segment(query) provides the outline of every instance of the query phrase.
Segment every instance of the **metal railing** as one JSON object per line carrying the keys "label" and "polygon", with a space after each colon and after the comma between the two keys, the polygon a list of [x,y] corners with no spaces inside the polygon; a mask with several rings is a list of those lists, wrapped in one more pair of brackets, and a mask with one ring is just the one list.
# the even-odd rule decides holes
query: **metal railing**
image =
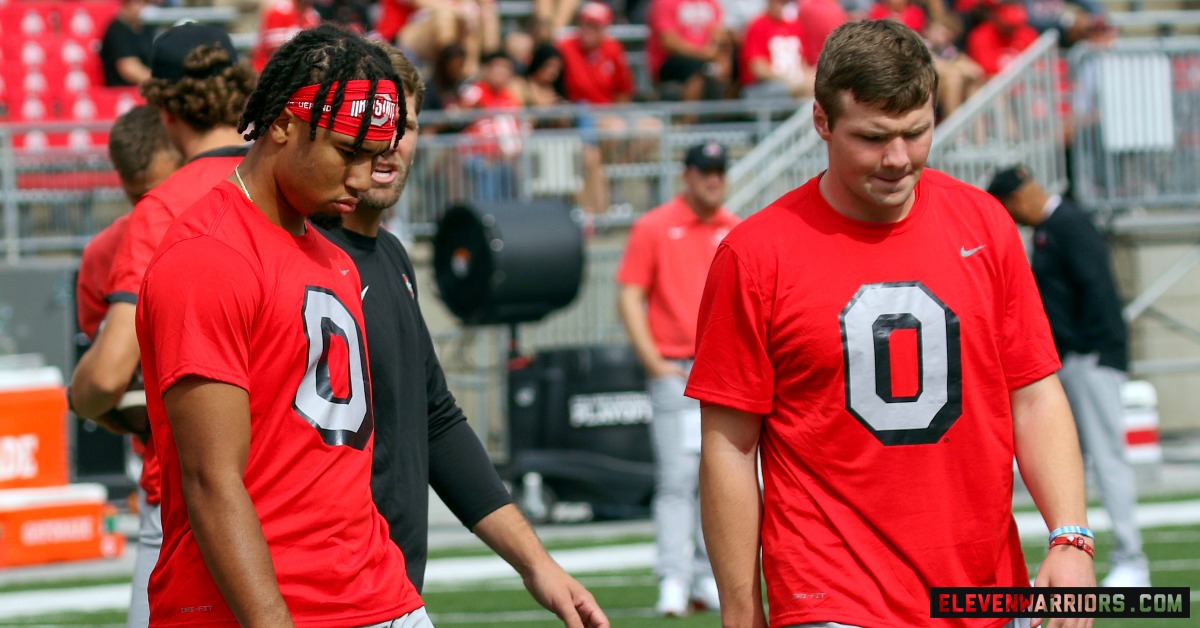
{"label": "metal railing", "polygon": [[[573,106],[524,109],[508,112],[422,112],[421,126],[463,129],[482,118],[490,118],[510,135],[498,139],[465,132],[423,136],[407,189],[398,210],[416,236],[431,235],[442,212],[454,203],[491,200],[524,200],[553,197],[581,200],[585,180],[602,180],[609,207],[591,207],[600,226],[628,224],[640,214],[674,196],[683,151],[690,145],[710,140],[722,142],[735,159],[748,152],[798,109],[811,108],[790,99],[777,100],[639,104],[584,108]],[[588,172],[602,163],[602,173]],[[563,128],[535,128],[559,124]]]}
{"label": "metal railing", "polygon": [[76,254],[92,236],[128,208],[122,189],[109,161],[104,137],[112,123],[53,122],[34,124],[0,124],[0,208],[3,212],[3,241],[6,261],[13,263],[26,254],[59,251]]}
{"label": "metal railing", "polygon": [[827,155],[824,144],[813,126],[813,109],[811,100],[800,106],[792,116],[730,168],[728,175],[728,196],[726,207],[741,216],[746,216],[764,207],[818,173],[827,166]]}
{"label": "metal railing", "polygon": [[1200,37],[1177,37],[1164,39],[1141,39],[1119,40],[1107,49],[1080,45],[1070,55],[1076,86],[1075,102],[1076,128],[1073,138],[1072,178],[1077,182],[1075,194],[1084,206],[1095,210],[1110,211],[1141,207],[1172,207],[1200,205],[1200,81]]}
{"label": "metal railing", "polygon": [[993,78],[936,128],[927,165],[973,185],[985,187],[997,169],[1017,163],[1024,163],[1048,190],[1059,193],[1067,188],[1067,181],[1064,151],[1066,71],[1059,57],[1056,32],[1045,33],[1019,57]]}

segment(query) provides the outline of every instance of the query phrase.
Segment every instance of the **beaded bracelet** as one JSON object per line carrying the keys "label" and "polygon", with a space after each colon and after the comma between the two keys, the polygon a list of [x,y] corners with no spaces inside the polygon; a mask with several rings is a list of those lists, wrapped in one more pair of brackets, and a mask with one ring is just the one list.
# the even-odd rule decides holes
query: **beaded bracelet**
{"label": "beaded bracelet", "polygon": [[1051,542],[1056,538],[1068,534],[1074,534],[1083,536],[1094,539],[1094,534],[1090,529],[1080,526],[1062,526],[1051,531],[1049,535],[1049,541]]}
{"label": "beaded bracelet", "polygon": [[1087,553],[1090,557],[1094,559],[1094,549],[1086,543],[1083,536],[1067,535],[1055,537],[1049,544],[1049,549],[1062,545],[1066,545],[1080,549]]}

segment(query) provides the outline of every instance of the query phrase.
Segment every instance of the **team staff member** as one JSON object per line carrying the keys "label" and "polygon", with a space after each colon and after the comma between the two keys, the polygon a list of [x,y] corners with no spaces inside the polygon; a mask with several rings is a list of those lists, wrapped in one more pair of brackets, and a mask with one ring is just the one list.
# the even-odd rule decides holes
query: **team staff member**
{"label": "team staff member", "polygon": [[[721,594],[723,624],[742,627],[766,626],[760,590],[760,564],[767,583],[771,626],[830,622],[859,626],[928,626],[930,586],[1028,586],[1029,580],[1011,508],[1014,453],[1026,484],[1055,538],[1035,578],[1038,586],[1095,586],[1090,540],[1068,526],[1087,528],[1082,465],[1072,415],[1056,375],[1058,359],[1019,237],[1001,206],[983,192],[925,167],[932,138],[937,77],[929,51],[917,33],[890,19],[846,24],[831,34],[818,61],[813,124],[828,146],[829,169],[745,221],[724,239],[709,272],[700,316],[696,358],[687,393],[704,403],[701,478],[704,529]],[[1004,620],[963,620],[953,625],[997,626]],[[760,447],[763,487],[760,495],[755,466]],[[1069,626],[1090,626],[1090,620],[1070,620]]]}
{"label": "team staff member", "polygon": [[[154,107],[172,144],[189,162],[143,197],[135,205],[109,271],[104,292],[108,305],[102,332],[76,365],[69,394],[74,410],[82,417],[96,419],[116,407],[138,372],[139,350],[135,327],[135,306],[144,271],[168,227],[182,212],[232,171],[246,150],[235,126],[256,79],[252,70],[239,60],[228,35],[216,27],[188,23],[168,30],[155,40],[151,60],[152,77],[141,87],[149,105]],[[144,442],[142,474],[139,483],[140,514],[139,550],[132,583],[134,602],[127,619],[129,626],[146,626],[150,615],[145,591],[162,539],[159,517],[159,466],[153,439]],[[122,414],[125,425],[118,427],[142,433],[148,428],[143,416]]]}
{"label": "team staff member", "polygon": [[1101,585],[1107,587],[1150,587],[1149,567],[1136,521],[1137,484],[1134,470],[1125,456],[1120,391],[1128,366],[1127,335],[1107,245],[1089,217],[1069,199],[1047,193],[1024,166],[1013,166],[996,173],[987,191],[1000,200],[1017,223],[1034,227],[1032,269],[1062,363],[1059,373],[1079,429],[1083,450],[1091,459],[1106,511],[1113,523],[1115,546],[1108,562],[1113,566]]}
{"label": "team staff member", "polygon": [[[388,55],[402,82],[407,112],[406,127],[396,147],[375,160],[371,188],[361,196],[354,212],[346,216],[342,228],[331,225],[322,232],[353,258],[362,280],[363,311],[371,344],[370,365],[376,428],[376,446],[372,471],[372,492],[376,505],[388,523],[392,539],[403,551],[409,578],[420,591],[427,557],[428,489],[430,483],[463,523],[519,571],[534,598],[561,617],[567,626],[608,626],[607,620],[591,595],[550,557],[507,492],[486,453],[450,392],[418,304],[414,268],[399,238],[380,228],[384,213],[398,202],[414,160],[419,129],[418,119],[425,88],[417,69],[402,52],[385,43],[377,43]],[[320,214],[311,218],[318,224],[326,222]]]}
{"label": "team staff member", "polygon": [[682,192],[679,196],[647,213],[634,226],[616,279],[621,285],[617,306],[630,340],[646,372],[652,407],[651,434],[655,452],[656,488],[653,506],[658,554],[656,572],[660,580],[656,613],[666,616],[684,616],[692,599],[713,610],[718,606],[716,586],[700,529],[698,497],[699,433],[699,406],[682,395],[695,345],[695,327],[706,269],[721,240],[739,220],[722,206],[726,190],[727,155],[722,145],[711,142],[691,147],[685,154]]}
{"label": "team staff member", "polygon": [[405,116],[396,74],[384,54],[357,36],[329,25],[301,32],[276,52],[247,102],[239,127],[254,144],[234,174],[200,199],[171,227],[147,270],[137,315],[153,436],[162,459],[164,550],[150,581],[152,623],[157,625],[342,626],[355,625],[430,626],[418,593],[406,577],[403,558],[370,498],[373,419],[358,277],[350,258],[305,223],[313,213],[348,213],[371,184],[372,160],[392,146],[397,119]]}

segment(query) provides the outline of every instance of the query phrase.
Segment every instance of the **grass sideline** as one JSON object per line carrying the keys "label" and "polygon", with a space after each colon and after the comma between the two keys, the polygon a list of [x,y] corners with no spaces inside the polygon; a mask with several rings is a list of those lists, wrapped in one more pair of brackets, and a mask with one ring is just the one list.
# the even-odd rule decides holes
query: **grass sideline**
{"label": "grass sideline", "polygon": [[[562,625],[553,616],[535,603],[515,577],[488,582],[429,586],[424,595],[435,625],[471,628],[551,628]],[[686,628],[719,626],[718,618],[711,614],[698,614],[683,619],[665,620],[652,615],[657,593],[656,581],[649,569],[582,575],[578,578],[594,593],[616,628]],[[1145,531],[1146,550],[1151,560],[1155,586],[1200,586],[1200,524],[1194,525],[1149,529]],[[88,613],[57,613],[26,618],[0,620],[1,626],[124,626],[124,611],[100,611]],[[1192,620],[1139,619],[1135,620],[1096,620],[1096,626],[1103,628],[1167,628],[1190,625]],[[119,578],[70,579],[28,587],[8,586],[0,591],[49,590],[125,582]],[[1096,567],[1101,575],[1107,572],[1107,550],[1112,544],[1112,533],[1101,533],[1098,538],[1101,549]],[[1045,550],[1041,543],[1034,541],[1023,545],[1032,573]],[[596,541],[580,543],[557,541],[552,544],[557,550],[598,546]],[[647,539],[639,535],[628,535],[607,540],[599,545],[634,542]],[[1195,591],[1191,602],[1198,603],[1200,591]],[[443,557],[455,555],[446,550]]]}

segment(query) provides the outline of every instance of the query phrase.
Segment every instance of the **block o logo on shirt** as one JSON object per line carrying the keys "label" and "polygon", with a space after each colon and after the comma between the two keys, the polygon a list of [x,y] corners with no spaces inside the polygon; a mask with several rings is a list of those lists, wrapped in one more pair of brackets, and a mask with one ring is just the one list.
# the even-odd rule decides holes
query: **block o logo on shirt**
{"label": "block o logo on shirt", "polygon": [[307,368],[294,399],[294,409],[319,432],[323,441],[329,446],[346,445],[362,451],[369,442],[373,427],[373,418],[366,373],[365,352],[362,334],[352,314],[332,291],[321,287],[307,286],[302,313],[307,346]]}
{"label": "block o logo on shirt", "polygon": [[887,282],[863,285],[840,313],[847,410],[885,445],[935,444],[962,414],[961,347],[958,316],[920,282]]}

